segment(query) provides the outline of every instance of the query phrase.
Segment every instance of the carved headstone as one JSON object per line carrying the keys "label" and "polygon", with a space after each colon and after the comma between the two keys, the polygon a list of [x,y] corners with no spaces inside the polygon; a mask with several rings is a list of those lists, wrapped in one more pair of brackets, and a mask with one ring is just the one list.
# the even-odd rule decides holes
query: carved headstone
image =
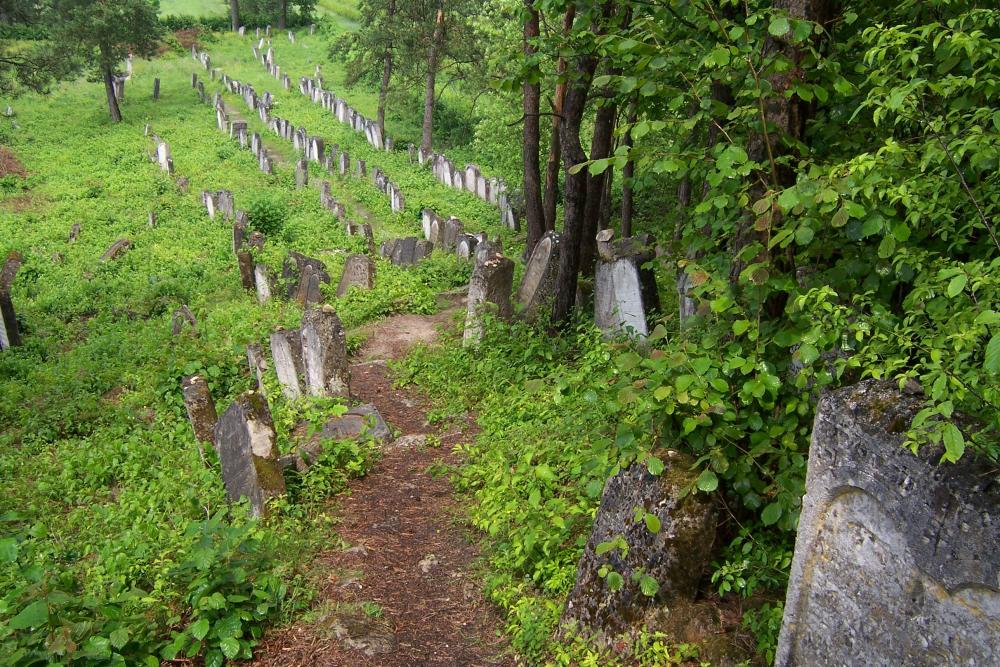
{"label": "carved headstone", "polygon": [[257,392],[247,392],[236,399],[219,420],[216,429],[216,439],[222,471],[223,480],[229,500],[234,502],[246,497],[250,502],[252,514],[257,517],[264,515],[266,502],[269,498],[286,493],[285,485],[278,459],[275,428],[265,398]]}
{"label": "carved headstone", "polygon": [[254,373],[258,386],[258,390],[262,395],[266,395],[264,377],[267,371],[267,361],[262,346],[258,343],[253,343],[247,346],[247,357],[250,368]]}
{"label": "carved headstone", "polygon": [[470,282],[467,303],[467,312],[463,342],[466,347],[476,347],[482,338],[483,316],[489,310],[502,319],[511,319],[512,309],[510,300],[513,280],[514,264],[511,260],[498,253],[482,256],[481,262],[478,257]]}
{"label": "carved headstone", "polygon": [[259,263],[254,266],[254,278],[258,302],[265,305],[272,297],[272,291],[269,274],[266,265]]}
{"label": "carved headstone", "polygon": [[215,431],[218,419],[216,407],[205,378],[199,374],[182,378],[182,392],[185,405],[196,440],[200,443],[206,443],[215,447],[216,443]]}
{"label": "carved headstone", "polygon": [[365,255],[351,255],[346,260],[343,273],[337,291],[337,296],[341,297],[347,294],[350,288],[355,287],[368,291],[374,287],[376,268],[374,261]]}
{"label": "carved headstone", "polygon": [[307,310],[303,317],[301,330],[302,356],[306,373],[306,382],[309,393],[314,396],[349,396],[350,373],[348,365],[346,345],[346,334],[339,318],[333,308],[329,306]]}
{"label": "carved headstone", "polygon": [[528,261],[522,281],[517,291],[516,300],[524,309],[525,318],[531,319],[537,316],[543,306],[554,297],[556,278],[558,273],[560,237],[556,232],[547,232],[537,243]]}
{"label": "carved headstone", "polygon": [[305,187],[308,183],[308,161],[304,159],[299,161],[296,163],[295,174],[295,180],[296,186],[300,188]]}
{"label": "carved headstone", "polygon": [[271,353],[276,373],[285,397],[292,400],[299,398],[303,395],[303,383],[305,371],[302,355],[300,330],[291,330],[279,329],[270,336]]}
{"label": "carved headstone", "polygon": [[900,393],[894,384],[870,380],[825,395],[818,404],[809,455],[807,478],[775,665],[784,667],[826,664],[907,665],[1000,665],[1000,521],[996,520],[1000,497],[995,465],[977,459],[971,451],[957,464],[939,464],[942,448],[926,447],[916,456],[903,446],[904,432],[924,403],[924,397]]}
{"label": "carved headstone", "polygon": [[642,266],[654,258],[652,239],[648,236],[623,239],[612,244],[613,230],[602,230],[597,236],[599,258],[597,263],[595,279],[595,323],[606,335],[613,336],[623,333],[633,333],[642,339],[649,334],[648,316],[659,309],[659,301],[653,271]]}
{"label": "carved headstone", "polygon": [[306,300],[311,303],[319,300],[323,296],[318,292],[320,283],[330,283],[331,279],[323,262],[294,251],[289,253],[284,263],[282,277],[286,285],[288,299],[295,299]]}

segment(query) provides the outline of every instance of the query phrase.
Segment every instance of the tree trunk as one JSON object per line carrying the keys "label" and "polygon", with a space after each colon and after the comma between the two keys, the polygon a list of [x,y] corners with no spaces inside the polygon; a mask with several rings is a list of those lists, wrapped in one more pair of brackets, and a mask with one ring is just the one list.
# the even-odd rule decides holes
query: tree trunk
{"label": "tree trunk", "polygon": [[239,0],[230,0],[230,6],[231,26],[233,32],[238,32],[240,26],[239,5]]}
{"label": "tree trunk", "polygon": [[[385,129],[385,117],[389,87],[393,70],[393,43],[388,39],[383,56],[383,72],[380,87],[376,122],[383,140],[386,136]],[[393,20],[396,10],[396,5],[395,0],[390,0],[388,7],[388,20]]]}
{"label": "tree trunk", "polygon": [[[529,257],[535,245],[546,231],[541,192],[539,151],[540,135],[539,113],[540,109],[540,83],[526,80],[523,86],[523,100],[524,120],[522,154],[523,161],[527,235],[525,255]],[[527,16],[524,26],[524,54],[526,59],[530,59],[537,51],[532,41],[539,37],[539,15],[534,6],[534,0],[524,0]]]}
{"label": "tree trunk", "polygon": [[444,33],[444,8],[438,8],[435,27],[428,53],[428,67],[426,81],[422,135],[422,141],[421,146],[428,155],[432,149],[433,135],[433,114],[435,102],[435,88],[440,46]]}
{"label": "tree trunk", "polygon": [[[554,230],[558,195],[558,181],[561,159],[560,126],[566,93],[567,85],[564,79],[566,68],[566,59],[560,56],[556,69],[557,81],[554,98],[552,102],[552,120],[549,151],[546,170],[546,176],[543,207],[546,230]],[[564,16],[563,27],[563,35],[568,35],[571,30],[575,18],[576,8],[575,3],[569,5]]]}
{"label": "tree trunk", "polygon": [[[605,189],[611,169],[610,165],[603,173],[590,176],[589,170],[585,170],[587,181],[587,193],[582,231],[580,263],[580,270],[587,275],[592,275],[596,256],[596,236],[599,226],[605,195]],[[608,103],[597,111],[594,123],[594,130],[592,139],[590,159],[601,159],[609,157],[611,153],[614,124],[618,111],[614,104]]]}
{"label": "tree trunk", "polygon": [[[575,56],[563,108],[563,118],[560,124],[560,138],[565,172],[564,221],[552,321],[556,323],[565,323],[575,307],[587,190],[588,177],[586,169],[573,174],[570,170],[587,159],[580,140],[582,119],[598,61],[597,55],[588,53]],[[602,6],[602,14],[590,28],[594,34],[601,35],[615,2],[608,0]]]}
{"label": "tree trunk", "polygon": [[[621,233],[622,238],[632,236],[632,219],[634,210],[633,199],[634,162],[630,157],[623,168],[622,177]],[[637,120],[636,101],[632,102],[627,119],[630,130],[624,136],[623,142],[630,152],[633,146],[631,127]]]}
{"label": "tree trunk", "polygon": [[287,26],[287,18],[288,0],[279,0],[278,30],[279,29],[285,30]]}
{"label": "tree trunk", "polygon": [[104,81],[109,110],[109,112],[112,122],[117,123],[122,121],[122,116],[116,95],[115,96],[114,75],[110,66],[106,65],[102,67],[102,74]]}

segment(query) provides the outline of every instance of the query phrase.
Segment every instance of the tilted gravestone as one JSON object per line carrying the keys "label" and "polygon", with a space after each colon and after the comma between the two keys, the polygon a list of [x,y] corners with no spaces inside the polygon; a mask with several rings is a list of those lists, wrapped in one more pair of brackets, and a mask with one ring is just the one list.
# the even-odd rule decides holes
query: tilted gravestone
{"label": "tilted gravestone", "polygon": [[115,260],[122,256],[131,247],[132,243],[129,239],[125,238],[115,241],[105,252],[101,257],[99,261],[103,263]]}
{"label": "tilted gravestone", "polygon": [[468,347],[477,346],[482,338],[483,318],[487,312],[492,312],[501,319],[509,320],[512,315],[511,296],[514,268],[514,263],[499,253],[492,253],[478,258],[470,280],[467,302],[467,312],[463,340],[463,344]]}
{"label": "tilted gravestone", "polygon": [[524,316],[529,319],[536,317],[544,306],[555,296],[555,288],[559,262],[560,236],[554,232],[547,232],[536,244],[528,261],[522,281],[517,291],[516,300],[524,309]]}
{"label": "tilted gravestone", "polygon": [[320,283],[330,283],[331,279],[326,270],[325,264],[320,260],[308,257],[295,251],[289,253],[284,263],[282,274],[282,278],[286,285],[287,293],[287,298],[304,300],[311,303],[322,299],[322,294],[318,292]]}
{"label": "tilted gravestone", "polygon": [[346,260],[342,276],[337,289],[337,296],[342,298],[353,286],[363,290],[371,290],[374,286],[376,267],[374,261],[365,255],[350,255]]}
{"label": "tilted gravestone", "polygon": [[306,375],[306,384],[309,393],[314,396],[330,396],[349,397],[350,374],[347,356],[345,330],[334,309],[327,305],[320,308],[314,308],[307,310],[303,317],[301,332],[302,354]]}
{"label": "tilted gravestone", "polygon": [[250,252],[244,250],[237,253],[237,258],[240,274],[242,288],[248,291],[256,292],[255,269],[254,261]]}
{"label": "tilted gravestone", "polygon": [[299,398],[303,395],[303,383],[305,371],[302,355],[301,337],[298,329],[293,330],[279,329],[270,336],[271,353],[274,366],[282,391],[286,398],[293,400]]}
{"label": "tilted gravestone", "polygon": [[608,337],[624,333],[644,338],[649,334],[648,317],[660,307],[653,270],[643,267],[654,258],[652,239],[647,235],[612,242],[613,230],[600,231],[597,236],[599,258],[597,263],[595,279],[595,323]]}
{"label": "tilted gravestone", "polygon": [[181,334],[186,324],[190,326],[193,335],[197,335],[197,320],[189,307],[185,304],[173,312],[172,317],[171,335],[175,336]]}
{"label": "tilted gravestone", "polygon": [[219,420],[216,429],[216,438],[223,480],[229,500],[235,502],[243,498],[249,499],[253,516],[263,516],[267,499],[286,493],[286,487],[279,462],[276,433],[271,415],[264,397],[256,392],[247,392],[238,397]]}
{"label": "tilted gravestone", "polygon": [[218,418],[215,404],[210,392],[206,379],[199,374],[182,378],[182,394],[187,413],[200,449],[202,444],[209,444],[214,448],[216,444],[216,429]]}
{"label": "tilted gravestone", "polygon": [[995,466],[969,452],[956,464],[941,464],[941,447],[925,447],[917,456],[904,447],[905,431],[924,404],[924,397],[900,392],[895,384],[870,380],[825,395],[818,404],[810,447],[806,484],[775,664],[781,667],[816,665],[1000,665],[1000,522],[996,517],[1000,496]]}
{"label": "tilted gravestone", "polygon": [[[677,599],[695,596],[702,572],[711,558],[716,526],[716,514],[712,496],[690,492],[699,472],[691,470],[693,461],[677,452],[667,451],[665,468],[660,475],[651,475],[645,463],[635,463],[610,478],[606,483],[591,533],[578,565],[575,586],[568,599],[562,621],[575,623],[608,640],[641,626],[645,615],[655,605],[671,606]],[[641,575],[650,576],[660,586],[654,597],[642,593]],[[599,554],[599,546],[619,536],[623,536],[628,550],[615,548]],[[602,576],[602,568],[608,568],[622,577],[621,586],[614,585],[609,576]],[[660,525],[658,531],[649,530],[654,521]]]}
{"label": "tilted gravestone", "polygon": [[250,368],[253,372],[258,384],[258,390],[262,395],[266,395],[264,377],[267,371],[267,361],[262,346],[258,343],[253,343],[247,346],[247,357]]}

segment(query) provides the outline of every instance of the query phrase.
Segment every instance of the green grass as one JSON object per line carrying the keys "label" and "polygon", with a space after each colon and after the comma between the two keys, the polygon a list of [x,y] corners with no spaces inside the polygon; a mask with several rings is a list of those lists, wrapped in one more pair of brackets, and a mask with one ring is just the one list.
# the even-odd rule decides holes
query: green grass
{"label": "green grass", "polygon": [[200,17],[215,16],[220,16],[228,14],[228,3],[224,3],[223,0],[160,0],[160,12],[161,16],[173,15],[179,16],[179,15]]}

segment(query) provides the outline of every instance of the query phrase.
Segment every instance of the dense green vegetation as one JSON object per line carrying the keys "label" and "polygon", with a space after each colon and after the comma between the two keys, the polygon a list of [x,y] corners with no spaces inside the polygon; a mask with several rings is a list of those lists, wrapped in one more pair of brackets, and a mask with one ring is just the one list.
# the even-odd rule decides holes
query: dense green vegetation
{"label": "dense green vegetation", "polygon": [[[317,35],[274,36],[276,62],[297,81],[320,65],[326,84],[371,119],[383,108],[397,151],[380,152],[294,89],[286,92],[251,56],[251,40],[229,34],[226,4],[163,0],[158,11],[171,29],[212,26],[197,38],[224,74],[277,95],[274,113],[381,169],[406,193],[406,211],[397,215],[369,180],[334,179],[334,193],[355,219],[373,223],[378,240],[418,233],[422,207],[500,236],[514,260],[547,228],[563,232],[566,252],[552,315],[536,325],[493,322],[478,351],[453,345],[417,350],[396,368],[400,381],[419,385],[436,399],[438,420],[474,411],[483,433],[463,448],[466,463],[450,472],[489,548],[488,594],[505,613],[512,646],[527,664],[667,664],[696,658],[700,650],[665,634],[645,633],[604,648],[556,630],[607,477],[636,461],[658,475],[666,448],[682,449],[697,462],[693,492],[714,494],[727,517],[702,595],[716,601],[741,596],[761,661],[773,655],[805,475],[814,406],[819,392],[867,377],[887,378],[924,392],[925,408],[908,428],[909,447],[938,446],[943,465],[967,456],[997,457],[1000,356],[997,214],[1000,209],[1000,11],[974,0],[811,2],[567,2],[563,0],[412,3],[399,12],[393,0],[319,0]],[[159,657],[204,655],[208,665],[248,655],[264,626],[304,608],[312,589],[307,557],[333,534],[325,509],[349,476],[365,473],[378,454],[366,446],[332,442],[322,462],[294,481],[267,521],[250,521],[240,507],[227,508],[217,471],[200,460],[180,399],[180,377],[204,372],[221,407],[253,384],[244,347],[302,316],[294,303],[259,304],[240,288],[227,224],[207,219],[197,193],[227,188],[269,239],[261,257],[276,269],[289,249],[322,257],[336,277],[347,253],[364,250],[321,208],[316,188],[294,189],[291,146],[276,141],[237,96],[222,96],[279,159],[276,176],[261,175],[252,156],[216,130],[212,108],[198,104],[189,75],[207,76],[176,35],[166,33],[157,59],[137,62],[118,124],[110,123],[100,86],[80,80],[15,100],[16,117],[0,119],[0,144],[19,156],[29,175],[0,178],[0,256],[17,249],[26,259],[12,293],[24,326],[25,346],[0,355],[0,470],[10,483],[0,503],[0,662],[7,664],[157,664]],[[604,340],[589,321],[595,229],[651,233],[661,244],[657,270],[663,306],[647,341]],[[409,272],[379,260],[376,289],[330,300],[351,328],[395,312],[431,313],[441,291],[468,283],[471,266],[439,254]],[[520,187],[527,232],[499,229],[497,208],[442,185],[408,159],[405,146],[426,141],[431,120],[434,148]],[[296,421],[340,409],[330,401],[285,402],[271,377],[268,391],[284,450]],[[146,122],[171,145],[177,173],[191,180],[188,193],[147,160]],[[170,313],[184,303],[198,316],[197,335],[170,336]],[[0,44],[14,64],[0,62],[5,86],[23,72],[28,43]],[[97,261],[114,239],[128,236],[134,246],[116,262]],[[46,37],[26,17],[8,37]],[[544,165],[559,148],[563,165],[547,180]],[[562,122],[550,144],[551,102]],[[152,77],[162,79],[161,100],[151,100]],[[74,244],[65,239],[77,222],[83,230]],[[52,76],[66,76],[66,62],[52,64]],[[951,423],[956,411],[975,419]]]}

